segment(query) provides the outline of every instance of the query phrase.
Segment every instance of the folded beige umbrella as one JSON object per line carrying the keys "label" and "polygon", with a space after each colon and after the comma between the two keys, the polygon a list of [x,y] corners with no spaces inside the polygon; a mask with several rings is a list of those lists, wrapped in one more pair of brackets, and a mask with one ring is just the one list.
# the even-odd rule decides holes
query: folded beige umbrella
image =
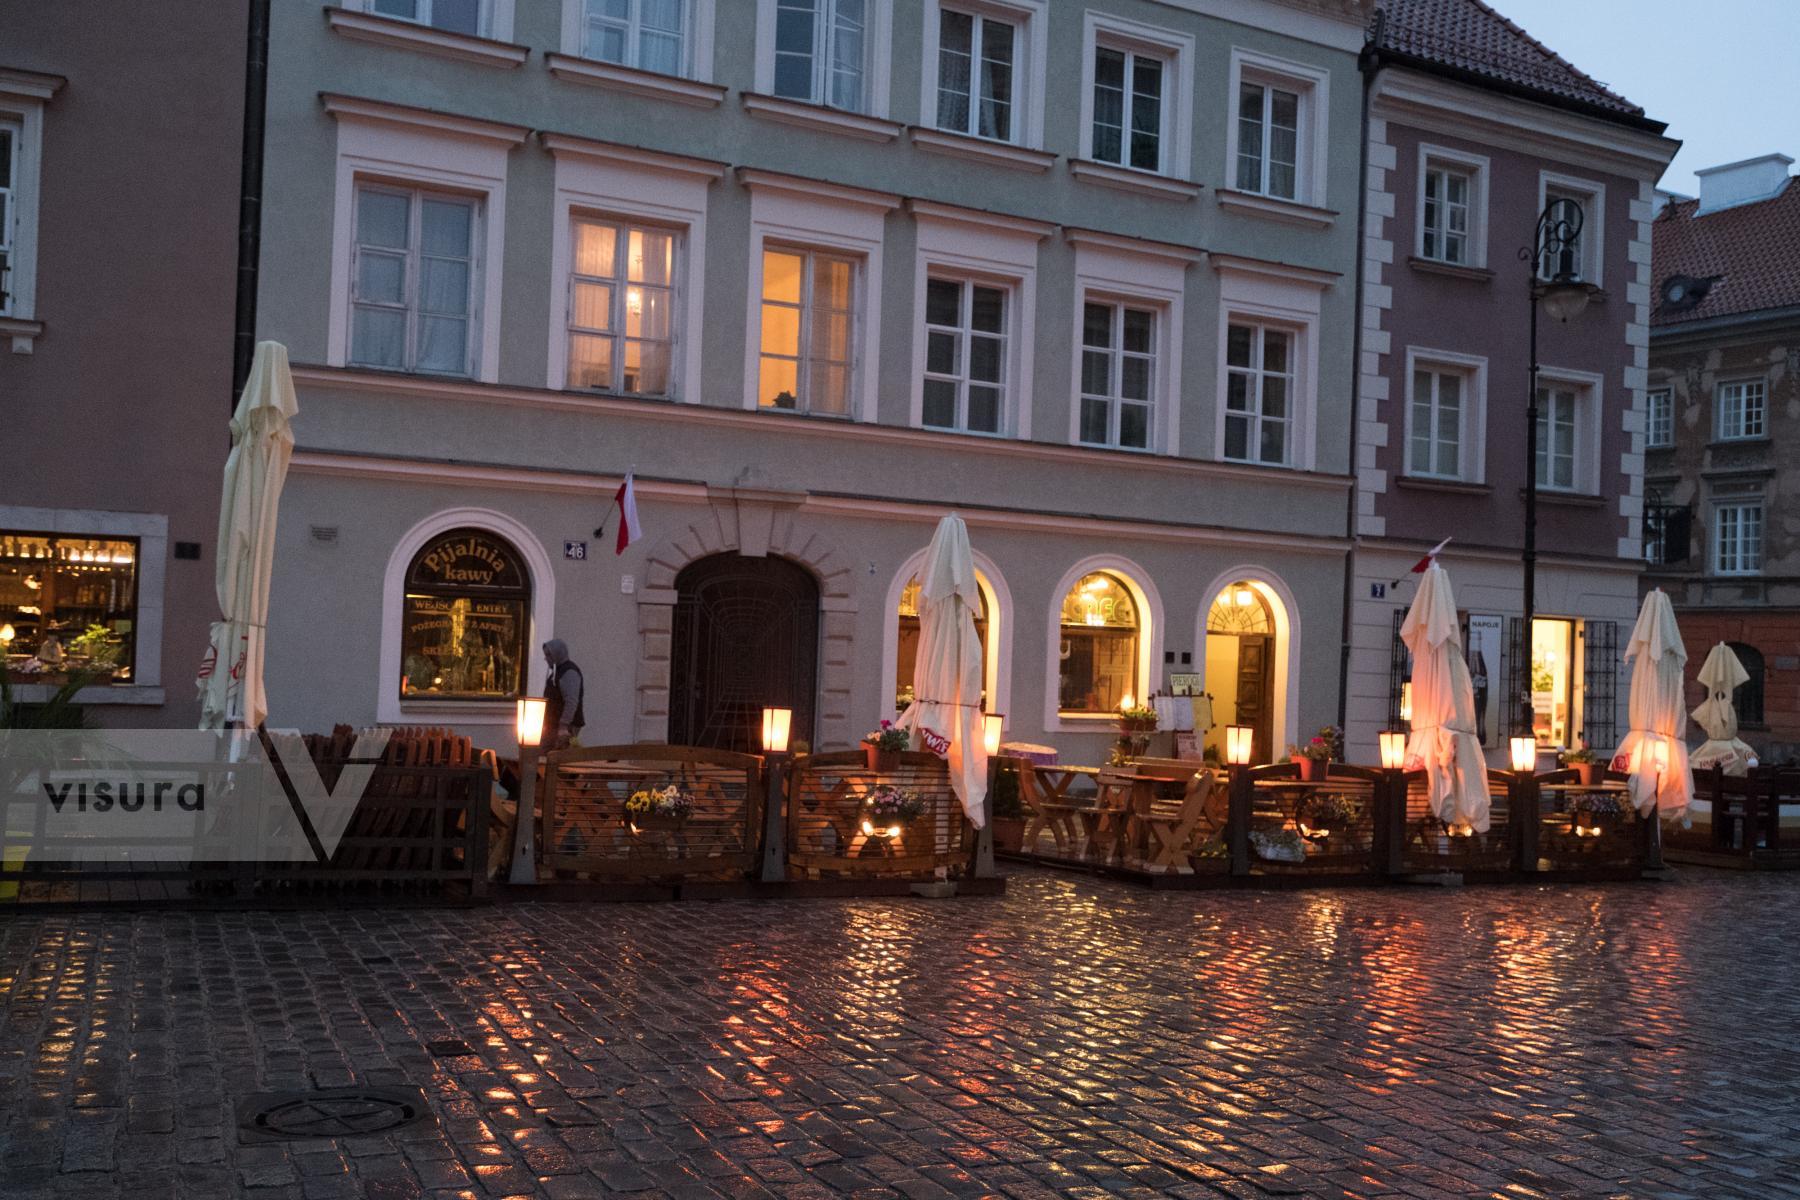
{"label": "folded beige umbrella", "polygon": [[252,730],[268,715],[263,668],[278,506],[294,445],[291,421],[298,411],[285,346],[266,340],[258,344],[250,375],[230,424],[233,443],[225,468],[214,581],[223,618],[212,624],[209,648],[197,681],[202,708],[199,728],[219,730],[233,720]]}
{"label": "folded beige umbrella", "polygon": [[949,741],[946,752],[952,786],[973,826],[983,826],[988,764],[984,741],[984,716],[980,705],[984,676],[983,652],[974,619],[981,603],[966,525],[953,513],[941,519],[926,555],[919,600],[920,636],[915,675],[915,700],[897,720],[896,725],[913,731],[918,741],[928,744],[927,731]]}
{"label": "folded beige umbrella", "polygon": [[1749,676],[1733,651],[1722,641],[1712,649],[1697,675],[1700,682],[1707,690],[1707,699],[1692,712],[1693,719],[1707,732],[1708,740],[1691,754],[1690,761],[1695,768],[1707,768],[1722,764],[1727,775],[1742,776],[1756,763],[1753,749],[1737,738],[1738,720],[1731,696],[1737,687],[1748,681]]}
{"label": "folded beige umbrella", "polygon": [[1692,779],[1684,740],[1683,673],[1687,656],[1671,604],[1661,589],[1653,589],[1645,598],[1624,655],[1632,664],[1629,706],[1630,729],[1614,758],[1614,766],[1631,774],[1630,790],[1635,807],[1646,816],[1655,808],[1666,817],[1683,817],[1692,800]]}
{"label": "folded beige umbrella", "polygon": [[1425,770],[1430,804],[1435,815],[1453,829],[1461,827],[1485,834],[1490,826],[1490,798],[1486,763],[1477,738],[1473,684],[1461,648],[1460,623],[1447,574],[1434,561],[1424,572],[1415,599],[1402,623],[1400,635],[1412,655],[1412,718],[1406,757],[1407,768]]}

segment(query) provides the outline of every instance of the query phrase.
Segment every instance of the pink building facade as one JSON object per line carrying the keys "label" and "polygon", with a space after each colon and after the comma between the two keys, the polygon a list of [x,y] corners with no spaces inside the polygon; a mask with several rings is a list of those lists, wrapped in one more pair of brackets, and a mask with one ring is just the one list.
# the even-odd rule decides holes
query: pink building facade
{"label": "pink building facade", "polygon": [[[1636,107],[1607,91],[1475,0],[1398,0],[1388,5],[1364,58],[1369,109],[1358,379],[1356,549],[1350,585],[1345,714],[1354,754],[1373,755],[1379,730],[1402,727],[1406,656],[1397,627],[1413,596],[1411,568],[1434,544],[1455,536],[1444,556],[1464,619],[1465,645],[1478,693],[1479,732],[1493,762],[1502,762],[1529,687],[1535,734],[1546,752],[1584,742],[1610,750],[1624,731],[1626,700],[1621,656],[1638,602],[1653,188],[1677,146]],[[1562,324],[1540,313],[1536,621],[1524,628],[1523,569],[1534,244],[1540,212],[1553,199],[1574,199],[1584,220],[1571,265],[1593,292],[1586,310]]]}

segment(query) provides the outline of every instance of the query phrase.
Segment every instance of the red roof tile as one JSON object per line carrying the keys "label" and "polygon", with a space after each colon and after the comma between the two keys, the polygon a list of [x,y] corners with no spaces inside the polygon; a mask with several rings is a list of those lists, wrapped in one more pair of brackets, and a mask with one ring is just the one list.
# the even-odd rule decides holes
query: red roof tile
{"label": "red roof tile", "polygon": [[[1652,326],[1660,328],[1706,319],[1800,306],[1800,187],[1791,179],[1778,196],[1695,216],[1698,200],[1673,202],[1652,224],[1653,302]],[[1666,311],[1663,284],[1675,274],[1714,281],[1699,304],[1676,311]]]}
{"label": "red roof tile", "polygon": [[1644,110],[1595,81],[1480,0],[1383,0],[1380,8],[1387,14],[1380,49],[1538,93],[1551,101],[1570,101],[1624,118],[1645,119]]}

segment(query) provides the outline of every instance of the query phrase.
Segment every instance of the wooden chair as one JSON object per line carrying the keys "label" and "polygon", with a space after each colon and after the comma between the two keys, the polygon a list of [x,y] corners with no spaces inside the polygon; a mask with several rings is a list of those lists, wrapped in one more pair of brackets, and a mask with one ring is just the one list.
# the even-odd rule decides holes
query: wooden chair
{"label": "wooden chair", "polygon": [[1169,802],[1153,799],[1150,811],[1135,818],[1146,832],[1144,869],[1157,873],[1193,873],[1191,855],[1202,843],[1224,829],[1229,807],[1229,790],[1225,777],[1220,772],[1204,771],[1192,775],[1179,801]]}
{"label": "wooden chair", "polygon": [[1111,863],[1121,859],[1126,849],[1136,795],[1140,786],[1140,780],[1133,766],[1101,769],[1097,777],[1098,792],[1095,807],[1081,814],[1087,835],[1083,856],[1096,863]]}
{"label": "wooden chair", "polygon": [[1065,856],[1072,854],[1080,836],[1074,804],[1050,800],[1033,764],[1023,759],[1005,759],[1002,764],[1010,764],[1019,781],[1021,803],[1027,814],[1021,838],[1021,848],[1028,853],[1034,853],[1043,833],[1048,830],[1053,837],[1058,855]]}

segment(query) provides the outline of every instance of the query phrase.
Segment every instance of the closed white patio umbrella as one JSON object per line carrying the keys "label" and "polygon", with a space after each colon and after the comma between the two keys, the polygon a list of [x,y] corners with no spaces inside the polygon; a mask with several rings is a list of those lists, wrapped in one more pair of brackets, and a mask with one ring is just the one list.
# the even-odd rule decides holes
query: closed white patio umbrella
{"label": "closed white patio umbrella", "polygon": [[230,425],[233,443],[225,468],[215,572],[216,587],[222,618],[212,624],[209,649],[197,680],[202,707],[200,729],[222,729],[233,719],[254,730],[268,715],[263,668],[278,506],[294,445],[291,423],[298,410],[285,346],[277,342],[259,342],[251,371]]}
{"label": "closed white patio umbrella", "polygon": [[1486,764],[1476,733],[1475,701],[1471,677],[1462,651],[1460,629],[1454,597],[1445,571],[1433,561],[1423,573],[1418,592],[1399,633],[1412,655],[1412,725],[1406,753],[1406,766],[1426,771],[1430,808],[1449,828],[1484,833],[1490,828],[1490,799]]}
{"label": "closed white patio umbrella", "polygon": [[949,740],[947,755],[952,786],[972,824],[983,826],[988,764],[983,735],[983,715],[980,704],[984,675],[983,653],[975,621],[980,602],[974,564],[965,523],[952,513],[940,521],[927,552],[919,596],[920,637],[915,670],[915,700],[897,720],[898,727],[913,730],[916,742],[923,742],[926,730]]}
{"label": "closed white patio umbrella", "polygon": [[1710,651],[1698,674],[1698,680],[1707,690],[1707,699],[1692,712],[1693,720],[1707,731],[1708,740],[1691,754],[1691,763],[1697,769],[1723,764],[1726,775],[1743,776],[1755,762],[1753,749],[1737,737],[1738,719],[1732,697],[1736,688],[1749,680],[1749,675],[1730,647],[1721,641]]}
{"label": "closed white patio umbrella", "polygon": [[1653,589],[1645,598],[1625,652],[1632,666],[1629,706],[1630,729],[1614,758],[1614,766],[1631,774],[1631,796],[1639,812],[1647,816],[1654,809],[1671,818],[1684,815],[1692,799],[1692,783],[1684,737],[1686,716],[1683,699],[1683,675],[1687,655],[1669,599],[1660,589]]}

